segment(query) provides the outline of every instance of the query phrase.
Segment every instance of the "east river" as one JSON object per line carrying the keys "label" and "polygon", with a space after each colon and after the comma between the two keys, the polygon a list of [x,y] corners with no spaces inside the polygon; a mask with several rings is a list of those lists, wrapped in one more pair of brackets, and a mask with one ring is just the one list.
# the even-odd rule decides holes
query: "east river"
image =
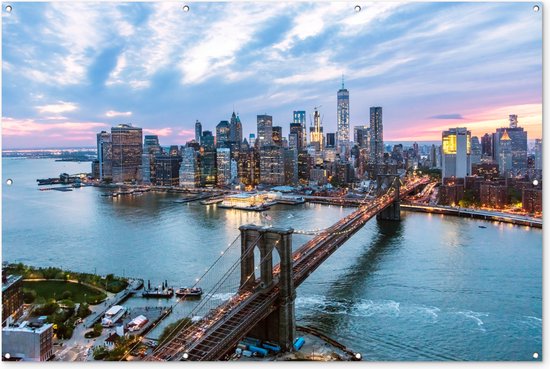
{"label": "east river", "polygon": [[[373,219],[338,250],[297,289],[296,308],[298,324],[312,326],[362,354],[366,360],[385,361],[415,360],[533,360],[533,353],[542,351],[542,230],[470,219],[408,212],[403,212],[401,223],[380,223]],[[69,192],[39,191],[35,179],[90,171],[90,163],[58,162],[48,159],[4,159],[2,163],[2,256],[4,261],[24,263],[39,266],[56,266],[71,270],[140,277],[157,285],[166,279],[171,286],[190,286],[237,236],[239,225],[250,223],[292,227],[296,229],[319,229],[330,225],[354,209],[310,204],[292,206],[275,205],[263,216],[257,213],[223,209],[194,202],[185,204],[173,202],[182,195],[153,193],[115,198],[101,197],[102,189],[85,187]],[[296,248],[311,236],[293,235],[293,244]],[[185,309],[175,309],[167,323],[181,317]],[[143,306],[145,299],[133,298],[127,302],[130,306]],[[171,304],[175,301],[147,300],[147,304],[158,305]],[[11,186],[5,185],[8,178],[14,180]]]}

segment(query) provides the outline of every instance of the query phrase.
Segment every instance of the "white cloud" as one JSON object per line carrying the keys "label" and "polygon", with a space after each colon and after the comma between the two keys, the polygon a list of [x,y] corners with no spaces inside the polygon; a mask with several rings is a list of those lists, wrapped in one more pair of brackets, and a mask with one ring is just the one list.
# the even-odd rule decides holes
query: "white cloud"
{"label": "white cloud", "polygon": [[106,112],[105,115],[110,118],[114,117],[125,116],[130,116],[132,115],[132,111],[120,112],[112,110],[110,110]]}
{"label": "white cloud", "polygon": [[70,102],[69,102],[60,101],[55,104],[51,104],[38,106],[35,106],[39,113],[43,114],[44,113],[51,113],[56,114],[74,111],[78,109],[78,105],[74,103]]}

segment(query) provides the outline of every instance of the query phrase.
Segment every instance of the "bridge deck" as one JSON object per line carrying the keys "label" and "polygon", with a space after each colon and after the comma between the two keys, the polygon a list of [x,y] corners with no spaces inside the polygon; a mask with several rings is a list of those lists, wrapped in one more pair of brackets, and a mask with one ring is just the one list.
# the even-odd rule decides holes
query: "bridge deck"
{"label": "bridge deck", "polygon": [[[171,341],[157,349],[147,360],[181,360],[184,353],[188,354],[188,360],[202,361],[207,360],[219,360],[245,336],[255,324],[265,318],[278,307],[278,288],[276,284],[269,290],[250,290],[240,291],[233,299],[214,310],[198,324],[192,326],[177,333]],[[370,219],[390,205],[394,200],[393,196],[386,194],[377,198],[370,203],[360,207],[354,212],[337,222],[297,249],[293,254],[293,284],[297,287],[335,251]],[[416,188],[429,182],[428,178],[424,178],[408,183],[400,189],[400,198],[404,197]],[[279,265],[275,265],[274,272],[275,283],[279,270]]]}

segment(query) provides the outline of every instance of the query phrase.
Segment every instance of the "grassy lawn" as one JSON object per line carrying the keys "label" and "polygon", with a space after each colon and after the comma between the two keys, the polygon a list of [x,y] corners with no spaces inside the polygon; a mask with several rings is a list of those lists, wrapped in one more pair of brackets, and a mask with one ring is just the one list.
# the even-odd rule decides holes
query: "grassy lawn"
{"label": "grassy lawn", "polygon": [[37,297],[42,297],[47,300],[48,299],[53,298],[57,300],[61,300],[65,291],[71,292],[69,299],[77,303],[86,302],[86,301],[92,304],[97,303],[105,299],[107,297],[104,293],[81,284],[71,283],[60,281],[39,281],[35,282],[29,281],[23,281],[23,289],[35,290]]}

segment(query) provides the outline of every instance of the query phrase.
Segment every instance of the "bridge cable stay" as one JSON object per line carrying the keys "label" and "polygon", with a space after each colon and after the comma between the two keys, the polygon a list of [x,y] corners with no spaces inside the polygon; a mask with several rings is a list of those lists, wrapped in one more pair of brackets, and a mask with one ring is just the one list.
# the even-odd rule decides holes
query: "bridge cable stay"
{"label": "bridge cable stay", "polygon": [[[206,299],[202,299],[200,303],[185,317],[181,321],[175,328],[172,334],[165,339],[164,342],[159,342],[158,349],[162,346],[167,346],[174,339],[178,332],[187,328],[191,326],[190,319],[184,319],[187,318],[192,317],[201,309],[205,307],[207,303],[209,303],[214,295],[221,287],[231,274],[251,252],[253,252],[257,244],[262,237],[262,234],[255,241],[251,247],[227,270],[221,278],[210,290],[206,295],[207,297]],[[204,316],[201,320],[204,320]],[[215,305],[218,306],[219,304]]]}
{"label": "bridge cable stay", "polygon": [[[269,257],[273,252],[273,249],[265,255],[260,261],[258,265],[254,267],[254,270],[244,279],[244,283],[246,283],[252,278],[255,276],[256,271],[260,270],[261,266],[264,262],[266,262]],[[193,344],[201,337],[197,337],[193,340],[188,342],[186,342],[186,346],[189,347],[193,346]],[[239,282],[235,288],[238,292],[244,285]],[[279,244],[279,241],[275,241],[275,246]],[[225,315],[226,308],[221,313]],[[232,306],[229,306],[229,309],[232,309]],[[248,291],[247,292],[251,294],[252,292]],[[251,251],[255,246],[250,249]],[[181,351],[182,347],[179,351]],[[200,361],[203,359],[199,360]]]}
{"label": "bridge cable stay", "polygon": [[[220,255],[216,259],[205,271],[199,278],[197,278],[191,288],[198,287],[200,283],[206,279],[208,275],[212,272],[215,266],[224,258],[237,242],[240,238],[240,233],[224,250],[220,252]],[[175,303],[168,307],[167,306],[167,310],[173,311],[176,306],[186,300],[186,296],[183,297],[177,299]],[[152,330],[162,322],[169,315],[167,314],[160,319],[155,323],[152,326],[150,330]],[[128,353],[136,347],[141,341],[139,341],[133,346],[127,352],[120,360],[124,360]]]}

